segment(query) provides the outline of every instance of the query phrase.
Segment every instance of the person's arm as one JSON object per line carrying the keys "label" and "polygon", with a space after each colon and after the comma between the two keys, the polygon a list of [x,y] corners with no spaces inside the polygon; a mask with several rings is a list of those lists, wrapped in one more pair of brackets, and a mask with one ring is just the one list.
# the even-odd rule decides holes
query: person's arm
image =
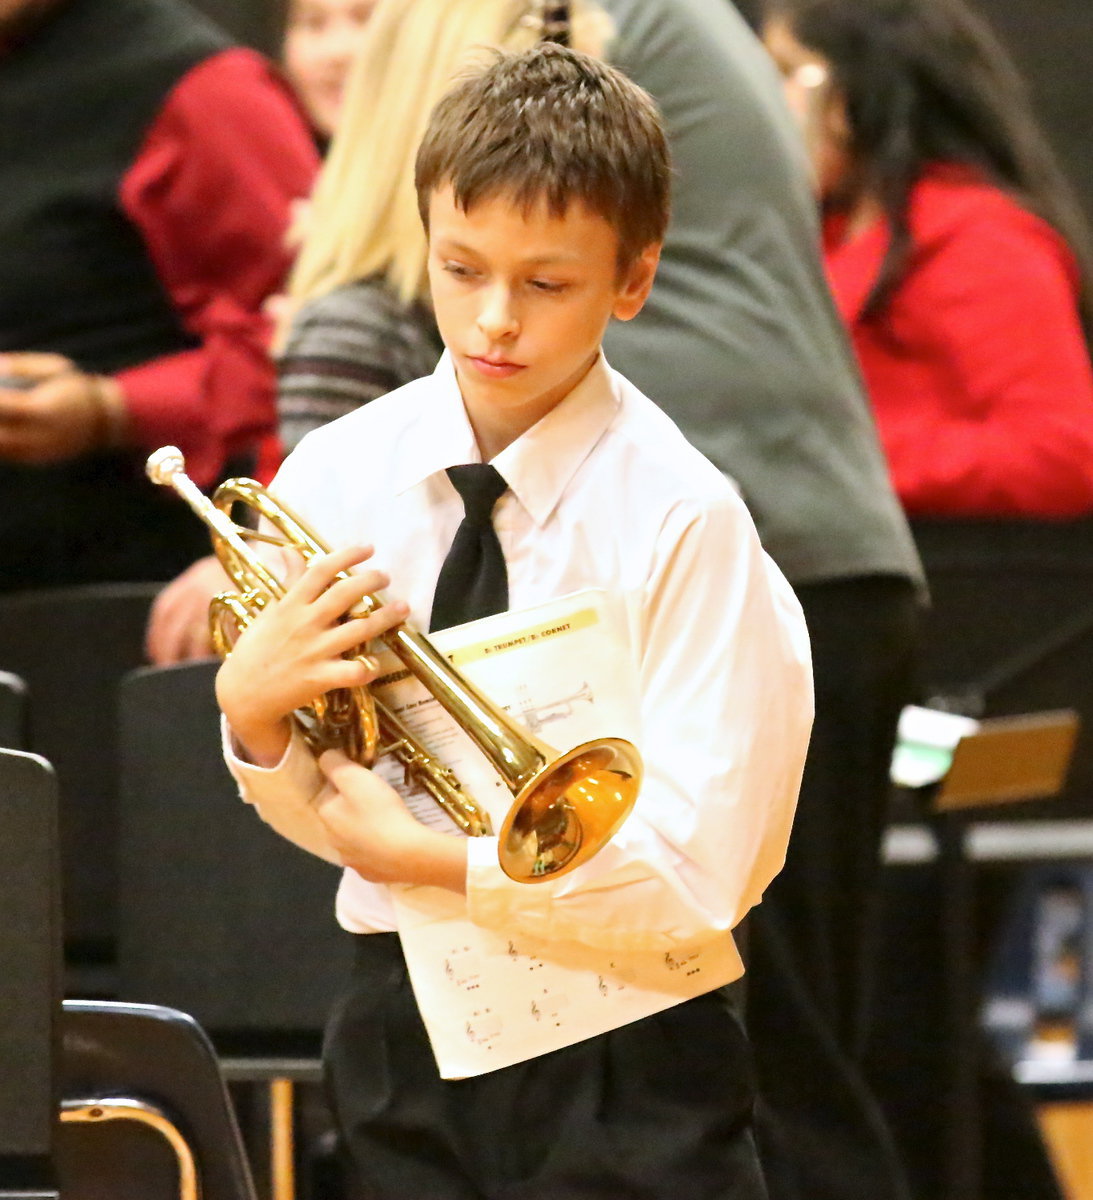
{"label": "person's arm", "polygon": [[[491,929],[620,950],[670,951],[707,942],[730,930],[756,902],[783,862],[811,724],[812,698],[809,652],[803,617],[788,585],[765,556],[739,501],[697,516],[678,515],[663,531],[663,556],[648,587],[641,681],[645,778],[636,808],[606,848],[566,877],[530,885],[510,881],[497,864],[497,838],[454,839],[422,829],[375,795],[375,777],[350,763],[323,764],[328,778],[337,782],[338,802],[324,818],[344,861],[371,880],[434,883],[461,892],[460,856],[466,854],[465,888],[471,920]],[[401,858],[389,849],[404,833],[413,840]]]}
{"label": "person's arm", "polygon": [[939,389],[932,412],[916,405],[914,394],[885,398],[881,426],[897,492],[911,514],[1067,517],[1093,510],[1093,371],[1077,308],[1073,260],[1057,235],[1031,215],[1015,210],[961,221],[917,259],[897,307],[935,362]]}
{"label": "person's arm", "polygon": [[365,687],[375,676],[377,665],[371,658],[343,657],[405,619],[406,608],[398,602],[383,605],[366,617],[347,617],[366,596],[387,585],[387,577],[372,569],[340,578],[339,574],[365,562],[372,555],[369,548],[350,547],[312,561],[280,599],[266,606],[241,634],[217,675],[216,694],[223,716],[224,756],[244,799],[255,806],[264,820],[285,837],[330,862],[344,861],[318,814],[318,805],[327,800],[322,775],[289,715],[331,689]]}
{"label": "person's arm", "polygon": [[708,941],[732,928],[756,902],[783,862],[811,725],[812,689],[807,633],[796,597],[761,549],[741,502],[734,500],[696,517],[676,513],[662,533],[663,556],[645,596],[646,632],[642,649],[641,696],[645,777],[636,808],[611,843],[587,864],[555,882],[523,886],[507,879],[497,867],[495,839],[470,841],[467,893],[471,919],[484,926],[621,950],[666,950]]}
{"label": "person's arm", "polygon": [[41,465],[74,459],[97,451],[117,449],[129,443],[129,419],[121,390],[113,378],[81,371],[72,360],[59,354],[39,352],[13,352],[0,354],[0,459],[27,465]]}
{"label": "person's arm", "polygon": [[222,718],[222,751],[229,770],[238,785],[241,798],[254,807],[263,821],[288,841],[316,856],[340,866],[344,864],[317,812],[316,804],[326,784],[314,757],[307,748],[300,733],[295,730],[282,758],[271,767],[260,767],[249,761],[242,747],[237,746],[226,718]]}
{"label": "person's arm", "polygon": [[317,760],[307,748],[298,729],[292,729],[286,750],[277,761],[262,767],[251,762],[224,719],[222,731],[225,760],[240,789],[241,799],[253,805],[266,823],[287,840],[328,861],[354,869],[364,879],[381,883],[400,882],[444,887],[455,892],[464,892],[467,867],[466,841],[461,837],[439,833],[423,826],[409,812],[398,793],[380,777],[336,751],[327,751]]}
{"label": "person's arm", "polygon": [[268,353],[269,323],[262,310],[263,302],[280,287],[291,258],[284,242],[292,203],[310,191],[318,160],[309,135],[290,96],[264,60],[247,50],[229,50],[210,58],[188,72],[171,93],[122,184],[119,199],[127,215],[141,233],[161,281],[195,342],[193,348],[120,371],[115,377],[124,396],[133,442],[149,448],[171,442],[184,450],[191,475],[202,485],[212,482],[232,454],[250,450],[275,427],[274,369]]}

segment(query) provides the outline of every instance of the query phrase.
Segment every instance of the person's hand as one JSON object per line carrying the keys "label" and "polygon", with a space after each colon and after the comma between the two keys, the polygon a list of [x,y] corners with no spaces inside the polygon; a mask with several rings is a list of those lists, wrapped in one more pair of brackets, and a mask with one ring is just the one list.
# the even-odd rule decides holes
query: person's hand
{"label": "person's hand", "polygon": [[362,661],[341,657],[398,625],[408,615],[408,606],[400,601],[385,604],[366,617],[342,619],[362,602],[365,596],[387,586],[389,580],[382,572],[370,570],[339,580],[336,575],[370,559],[372,548],[350,547],[313,560],[279,600],[268,605],[242,633],[217,675],[217,699],[235,736],[254,764],[271,767],[281,758],[290,739],[289,714],[334,688],[350,688],[367,685],[378,675],[379,662],[367,657]]}
{"label": "person's hand", "polygon": [[274,293],[267,297],[262,306],[263,313],[276,328],[284,328],[289,324],[297,306],[291,297],[284,293]]}
{"label": "person's hand", "polygon": [[99,449],[120,446],[128,437],[128,414],[119,385],[112,378],[80,372],[70,360],[57,354],[33,353],[0,354],[0,375],[26,384],[17,388],[0,386],[0,459],[27,465],[41,465],[69,460]]}
{"label": "person's hand", "polygon": [[384,883],[404,882],[440,886],[461,892],[465,890],[466,860],[465,839],[425,828],[407,809],[398,793],[374,772],[355,763],[340,751],[323,752],[318,764],[334,790],[321,793],[315,808],[337,853],[345,864],[369,881]]}
{"label": "person's hand", "polygon": [[213,652],[208,615],[209,604],[213,596],[225,590],[234,590],[234,585],[214,555],[198,560],[161,590],[152,605],[145,635],[146,656],[153,665],[161,666],[212,656]]}

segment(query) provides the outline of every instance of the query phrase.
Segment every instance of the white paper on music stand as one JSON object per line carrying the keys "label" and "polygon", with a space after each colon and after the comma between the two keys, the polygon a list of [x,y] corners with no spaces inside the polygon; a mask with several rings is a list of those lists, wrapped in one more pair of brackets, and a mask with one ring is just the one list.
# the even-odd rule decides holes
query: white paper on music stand
{"label": "white paper on music stand", "polygon": [[958,742],[979,730],[978,720],[961,715],[909,704],[901,711],[898,727],[898,734],[890,769],[890,777],[896,785],[908,788],[919,788],[937,782],[949,771]]}
{"label": "white paper on music stand", "polygon": [[[740,974],[739,959],[730,936],[688,954],[607,954],[582,946],[493,933],[469,922],[464,898],[442,889],[397,887],[392,888],[401,938],[413,987],[442,1075],[448,1079],[476,1075],[555,1050],[618,1027],[724,984]],[[601,590],[588,590],[530,609],[503,614],[430,636],[432,641],[472,682],[558,752],[605,735],[639,740],[638,682],[621,601]],[[416,680],[393,668],[376,692],[445,762],[489,812],[496,831],[513,798],[481,753]],[[422,822],[454,832],[455,827],[427,795],[406,790],[398,768],[381,768]]]}

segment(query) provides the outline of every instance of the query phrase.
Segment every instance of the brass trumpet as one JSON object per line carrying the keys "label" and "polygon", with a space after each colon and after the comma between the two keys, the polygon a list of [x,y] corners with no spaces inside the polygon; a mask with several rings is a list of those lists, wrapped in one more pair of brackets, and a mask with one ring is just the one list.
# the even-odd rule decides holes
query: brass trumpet
{"label": "brass trumpet", "polygon": [[[424,636],[402,623],[379,638],[475,742],[514,797],[499,834],[498,857],[502,870],[516,882],[537,882],[565,874],[597,853],[618,830],[636,801],[642,774],[641,756],[631,742],[615,738],[592,740],[561,755],[517,724],[449,664]],[[210,501],[186,474],[183,455],[175,447],[163,447],[148,458],[146,469],[153,482],[174,488],[210,528],[214,552],[239,592],[218,594],[210,605],[211,632],[217,651],[226,657],[238,635],[267,604],[285,594],[285,586],[247,543],[257,541],[298,552],[305,561],[331,551],[317,535],[255,480],[232,478],[219,486]],[[464,790],[452,772],[426,750],[391,711],[376,701],[366,687],[331,691],[294,714],[313,752],[336,746],[363,765],[371,766],[380,754],[391,753],[407,772],[472,837],[492,834],[487,812]],[[267,524],[257,532],[238,524],[230,514],[237,503],[256,512]],[[350,615],[367,616],[383,602],[372,594]]]}

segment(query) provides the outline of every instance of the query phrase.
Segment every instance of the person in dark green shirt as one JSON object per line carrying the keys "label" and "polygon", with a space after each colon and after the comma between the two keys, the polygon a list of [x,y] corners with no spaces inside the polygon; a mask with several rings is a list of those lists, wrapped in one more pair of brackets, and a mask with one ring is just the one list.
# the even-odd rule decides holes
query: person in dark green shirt
{"label": "person in dark green shirt", "polygon": [[752,915],[746,984],[748,1025],[755,1053],[760,1093],[760,1148],[773,1200],[894,1200],[908,1193],[883,1117],[859,1067],[869,1000],[870,934],[876,911],[890,760],[898,712],[910,698],[913,652],[924,588],[916,552],[888,477],[851,351],[828,292],[819,256],[817,217],[805,156],[772,63],[740,15],[726,0],[600,0],[617,27],[605,55],[656,98],[666,118],[676,174],[673,215],[653,292],[637,320],[609,330],[604,349],[610,361],[671,416],[690,440],[739,485],[765,544],[802,601],[813,642],[817,716],[787,862]]}

